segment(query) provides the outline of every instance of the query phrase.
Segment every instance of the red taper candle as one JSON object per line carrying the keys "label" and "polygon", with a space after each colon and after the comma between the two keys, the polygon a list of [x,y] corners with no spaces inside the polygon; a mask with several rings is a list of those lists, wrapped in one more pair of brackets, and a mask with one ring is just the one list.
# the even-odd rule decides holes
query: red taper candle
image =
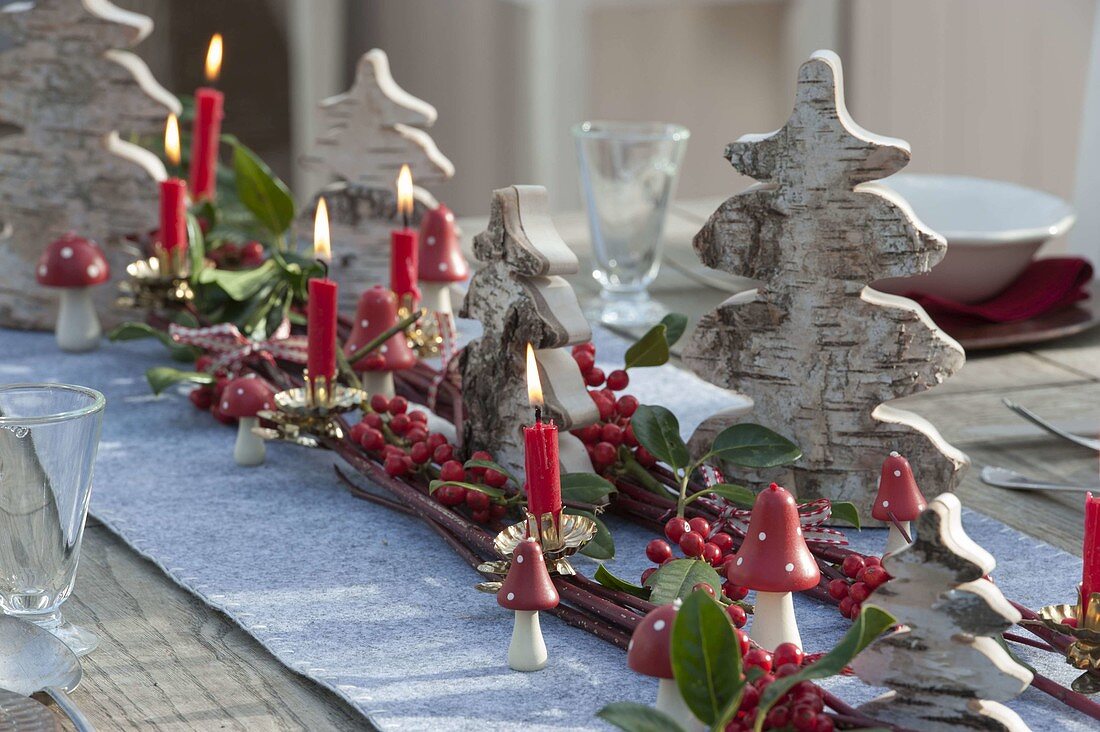
{"label": "red taper candle", "polygon": [[[223,116],[224,94],[211,86],[197,89],[195,95],[195,114],[190,165],[190,187],[194,201],[212,200],[216,194],[216,182],[221,124]],[[211,39],[206,59],[206,79],[211,84],[215,83],[221,68],[222,50],[222,39],[220,34],[215,34]]]}
{"label": "red taper candle", "polygon": [[1087,609],[1087,603],[1091,593],[1100,592],[1100,497],[1094,497],[1092,493],[1087,492],[1085,502],[1085,527],[1083,549],[1083,567],[1081,593],[1084,609]]}
{"label": "red taper candle", "polygon": [[[332,380],[336,374],[336,362],[338,299],[338,285],[327,277],[311,278],[308,284],[307,325],[307,368],[311,379],[323,377]],[[327,264],[331,256],[326,202],[321,198],[318,204],[315,221],[314,252],[317,259]]]}
{"label": "red taper candle", "polygon": [[[160,197],[159,222],[160,226],[158,239],[162,247],[169,253],[179,249],[181,254],[186,254],[188,243],[186,223],[187,199],[187,184],[179,177],[171,177],[159,183]],[[180,161],[180,144],[178,120],[174,114],[170,114],[166,125],[164,145],[166,158],[174,168],[178,168]]]}
{"label": "red taper candle", "polygon": [[530,403],[535,407],[535,424],[524,428],[526,489],[529,512],[537,518],[549,512],[553,515],[556,523],[562,509],[559,456],[558,429],[552,421],[543,421],[540,414],[543,400],[540,380],[532,346],[527,344],[527,374]]}
{"label": "red taper candle", "polygon": [[409,227],[409,221],[413,208],[413,186],[409,165],[403,165],[397,180],[397,192],[398,212],[403,220],[403,228],[391,231],[390,287],[397,296],[399,303],[411,299],[413,304],[419,303],[421,296],[417,286],[419,249],[417,232]]}

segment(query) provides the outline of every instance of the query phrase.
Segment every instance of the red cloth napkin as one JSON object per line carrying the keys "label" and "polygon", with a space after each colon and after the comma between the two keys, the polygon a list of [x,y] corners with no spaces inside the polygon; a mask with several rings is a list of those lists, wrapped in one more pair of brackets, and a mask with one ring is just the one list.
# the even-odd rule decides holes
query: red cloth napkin
{"label": "red cloth napkin", "polygon": [[1085,258],[1040,258],[1030,263],[1017,279],[999,294],[982,303],[966,304],[931,295],[912,293],[907,296],[922,305],[935,321],[958,319],[971,322],[980,321],[1004,323],[1030,319],[1072,304],[1089,296],[1085,288],[1093,274],[1093,266]]}

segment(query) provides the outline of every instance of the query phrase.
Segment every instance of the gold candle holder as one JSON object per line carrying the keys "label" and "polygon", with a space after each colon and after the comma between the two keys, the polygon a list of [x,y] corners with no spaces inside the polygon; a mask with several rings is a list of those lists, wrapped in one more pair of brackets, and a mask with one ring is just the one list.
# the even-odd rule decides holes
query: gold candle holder
{"label": "gold candle holder", "polygon": [[337,418],[341,414],[360,408],[361,403],[369,398],[364,390],[346,386],[327,376],[311,377],[307,370],[304,375],[305,386],[281,391],[274,395],[276,409],[261,411],[258,416],[267,421],[274,423],[275,427],[254,427],[253,433],[267,440],[282,440],[308,447],[320,447],[319,438],[326,437],[341,439],[345,436]]}
{"label": "gold candle holder", "polygon": [[[509,570],[513,553],[520,543],[532,536],[538,539],[543,548],[544,559],[549,573],[564,576],[577,574],[567,558],[579,551],[597,534],[597,525],[592,519],[585,516],[562,513],[556,522],[552,513],[545,513],[538,517],[528,512],[525,519],[502,530],[494,539],[494,549],[504,559],[482,563],[477,569],[481,572],[503,577]],[[475,587],[484,592],[495,593],[502,586],[500,581],[481,582]]]}
{"label": "gold candle holder", "polygon": [[1100,593],[1091,593],[1086,603],[1079,590],[1077,604],[1062,604],[1043,607],[1039,612],[1039,618],[1043,625],[1057,632],[1072,636],[1075,639],[1066,650],[1067,662],[1074,667],[1084,671],[1071,685],[1074,691],[1084,694],[1100,693]]}
{"label": "gold candle holder", "polygon": [[194,299],[194,293],[190,286],[190,259],[178,248],[169,252],[157,243],[154,247],[154,255],[131,262],[125,269],[129,277],[119,285],[120,295],[117,300],[118,306],[158,311],[173,309]]}
{"label": "gold candle holder", "polygon": [[[442,350],[443,338],[436,319],[429,313],[424,317],[420,318],[408,327],[405,334],[410,346],[420,358],[432,357],[440,354]],[[403,320],[417,311],[418,305],[410,294],[406,293],[401,298],[398,305],[398,321]]]}

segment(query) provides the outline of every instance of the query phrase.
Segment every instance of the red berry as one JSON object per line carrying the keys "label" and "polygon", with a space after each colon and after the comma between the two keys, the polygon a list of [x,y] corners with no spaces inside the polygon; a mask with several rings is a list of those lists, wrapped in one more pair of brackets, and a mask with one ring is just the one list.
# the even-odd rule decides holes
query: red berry
{"label": "red berry", "polygon": [[624,430],[624,443],[631,447],[640,447],[633,429],[632,425],[629,420],[624,418],[622,421],[626,422]]}
{"label": "red berry", "polygon": [[214,395],[212,390],[205,386],[200,386],[193,389],[189,394],[189,398],[195,407],[201,410],[209,409],[213,403]]}
{"label": "red berry", "polygon": [[755,683],[757,690],[762,692],[764,690],[777,679],[773,674],[768,673],[758,678]]}
{"label": "red berry", "polygon": [[706,582],[700,582],[693,585],[692,590],[693,592],[697,591],[701,591],[706,593],[713,597],[716,595],[714,588],[708,583]]}
{"label": "red berry", "polygon": [[214,360],[211,356],[205,355],[201,355],[195,360],[194,369],[199,372],[209,372],[213,365]]}
{"label": "red berry", "polygon": [[792,664],[797,667],[801,666],[804,658],[804,654],[800,647],[794,643],[786,642],[777,646],[773,652],[773,659],[777,667],[788,664]]}
{"label": "red berry", "polygon": [[711,543],[715,544],[724,553],[730,551],[733,545],[733,538],[729,534],[722,532],[718,532],[709,538]]}
{"label": "red berry", "polygon": [[499,519],[506,515],[507,511],[507,506],[500,504],[491,504],[490,509],[490,516],[495,519]]}
{"label": "red berry", "polygon": [[389,424],[391,430],[398,435],[403,435],[408,431],[411,426],[411,422],[406,414],[400,413],[391,417]]}
{"label": "red berry", "polygon": [[410,420],[426,426],[428,419],[427,413],[421,410],[413,410],[408,413]]}
{"label": "red berry", "polygon": [[358,444],[361,443],[362,436],[369,427],[364,422],[360,422],[351,426],[349,436],[352,441]]}
{"label": "red berry", "polygon": [[711,531],[711,524],[704,518],[700,517],[696,517],[688,520],[692,530],[700,534],[705,537],[708,537]]}
{"label": "red berry", "polygon": [[413,421],[410,428],[404,436],[407,441],[411,443],[415,443],[425,441],[428,433],[423,427],[423,426]]}
{"label": "red berry", "polygon": [[660,565],[672,557],[672,549],[668,543],[660,539],[653,539],[648,544],[646,548],[646,555],[649,560]]}
{"label": "red berry", "polygon": [[[472,520],[477,523],[486,523],[489,521],[491,514],[488,508],[484,509],[474,510],[471,513]],[[467,491],[467,500],[469,499],[469,495],[477,492],[471,491]]]}
{"label": "red berry", "polygon": [[881,558],[877,556],[868,556],[863,558],[866,566],[881,566]]}
{"label": "red berry", "polygon": [[885,569],[880,566],[873,565],[865,568],[862,581],[867,585],[870,591],[872,591],[886,582],[890,578]]}
{"label": "red berry", "polygon": [[502,488],[506,485],[508,480],[507,476],[492,469],[484,471],[483,482],[487,485],[496,488]]}
{"label": "red berry", "polygon": [[465,500],[466,491],[464,487],[451,484],[440,486],[435,492],[435,497],[444,505],[452,507],[462,504]]}
{"label": "red berry", "polygon": [[645,448],[639,447],[635,451],[634,455],[640,464],[646,467],[651,467],[657,464],[657,458],[651,454]]}
{"label": "red berry", "polygon": [[488,495],[479,491],[467,489],[465,499],[465,503],[474,511],[481,511],[483,510],[487,512],[490,504],[490,499]]}
{"label": "red berry", "polygon": [[846,556],[842,564],[842,570],[847,577],[855,578],[859,571],[863,569],[865,565],[865,561],[862,556],[855,554]]}
{"label": "red berry", "polygon": [[384,423],[383,419],[379,414],[371,412],[364,415],[362,421],[366,425],[374,429],[381,430]]}
{"label": "red berry", "polygon": [[739,629],[735,630],[742,658],[749,652],[751,644],[747,633]]}
{"label": "red berry", "polygon": [[434,452],[439,447],[448,443],[446,436],[440,433],[429,433],[427,440],[428,447]]}
{"label": "red berry", "polygon": [[376,451],[382,449],[385,445],[385,437],[381,431],[373,428],[369,428],[364,431],[360,440],[360,445],[365,449],[369,451]]}
{"label": "red berry", "polygon": [[776,663],[775,677],[782,678],[798,673],[800,669],[797,665],[790,663],[779,665],[781,664]]}
{"label": "red berry", "polygon": [[664,532],[670,541],[678,543],[684,534],[691,530],[687,520],[680,517],[676,517],[669,520],[664,527]]}
{"label": "red berry", "polygon": [[466,480],[466,473],[461,463],[455,460],[449,460],[442,464],[440,471],[440,479],[446,481],[462,482]]}
{"label": "red berry", "polygon": [[220,401],[222,393],[230,380],[224,376],[217,376],[213,386],[215,398],[214,402]]}
{"label": "red berry", "polygon": [[803,705],[795,705],[791,711],[789,723],[799,732],[817,732],[817,712],[810,707]]}
{"label": "red berry", "polygon": [[849,589],[849,595],[855,603],[861,603],[865,601],[870,594],[871,590],[865,582],[855,582]]}
{"label": "red berry", "polygon": [[373,411],[379,413],[383,413],[388,411],[389,401],[385,395],[381,394],[375,394],[370,397],[370,406]]}
{"label": "red berry", "polygon": [[749,590],[747,587],[735,584],[728,581],[723,584],[723,592],[730,600],[735,601],[741,600],[747,597]]}
{"label": "red berry", "polygon": [[385,472],[392,477],[397,477],[403,475],[406,471],[406,464],[404,460],[396,456],[390,456],[385,459],[384,466]]}
{"label": "red berry", "polygon": [[726,605],[726,611],[730,618],[736,628],[742,628],[747,622],[747,614],[742,606],[735,604]]}
{"label": "red berry", "polygon": [[854,620],[860,615],[861,611],[861,603],[856,602],[851,606],[848,617],[853,620]]}
{"label": "red berry", "polygon": [[722,553],[718,546],[710,542],[705,542],[703,549],[702,558],[713,566],[719,564],[723,558]]}
{"label": "red berry", "polygon": [[850,596],[842,599],[839,604],[839,610],[842,616],[846,617],[850,617],[851,609],[855,602]]}
{"label": "red berry", "polygon": [[582,375],[585,374],[595,367],[595,358],[592,353],[584,351],[578,352],[574,350],[573,356],[577,364]]}
{"label": "red berry", "polygon": [[619,369],[611,372],[607,377],[607,387],[615,391],[620,391],[628,387],[629,381],[629,377],[626,371]]}
{"label": "red berry", "polygon": [[603,425],[601,429],[601,436],[602,440],[615,446],[622,444],[624,435],[622,428],[616,424],[612,423],[608,423]]}
{"label": "red berry", "polygon": [[453,449],[451,445],[447,444],[442,444],[433,451],[432,461],[441,465],[452,460],[453,460]]}
{"label": "red berry", "polygon": [[767,727],[778,730],[787,727],[789,722],[790,714],[789,706],[784,705],[777,705],[768,712],[765,722]]}
{"label": "red berry", "polygon": [[403,458],[405,454],[404,450],[396,445],[387,444],[382,447],[382,454],[384,458],[393,456]]}
{"label": "red berry", "polygon": [[634,414],[639,405],[638,399],[631,395],[624,395],[617,400],[616,407],[616,411],[620,416],[628,418]]}
{"label": "red berry", "polygon": [[602,385],[606,379],[603,371],[597,367],[593,367],[584,374],[584,379],[586,384],[591,387],[597,387]]}
{"label": "red berry", "polygon": [[241,247],[240,255],[243,260],[250,261],[262,260],[265,248],[259,241],[249,241]]}
{"label": "red berry", "polygon": [[835,728],[835,724],[832,718],[826,714],[817,714],[817,724],[815,732],[834,732]]}
{"label": "red berry", "polygon": [[758,648],[751,648],[744,656],[743,665],[747,668],[756,667],[760,668],[766,673],[771,672],[773,660],[772,654],[765,650],[757,647]]}
{"label": "red berry", "polygon": [[650,567],[643,571],[641,575],[641,582],[644,586],[645,583],[652,574],[658,570],[654,567]]}
{"label": "red berry", "polygon": [[684,554],[689,557],[700,557],[704,550],[705,541],[702,535],[690,530],[682,536],[679,542],[679,545]]}
{"label": "red berry", "polygon": [[601,421],[608,422],[614,417],[615,406],[614,401],[609,399],[598,393],[594,393],[593,398],[598,410]]}
{"label": "red berry", "polygon": [[760,697],[760,693],[754,685],[750,684],[746,684],[743,688],[742,697],[739,709],[741,711],[751,711],[757,707]]}
{"label": "red berry", "polygon": [[839,601],[848,596],[849,586],[848,582],[841,578],[837,578],[830,581],[828,585],[828,591],[831,597]]}
{"label": "red berry", "polygon": [[616,461],[617,455],[617,450],[615,446],[608,442],[600,442],[595,445],[594,452],[594,456],[597,466],[610,466]]}
{"label": "red berry", "polygon": [[425,442],[418,442],[413,444],[410,450],[410,456],[414,463],[419,464],[427,463],[430,459],[431,455],[431,450]]}
{"label": "red berry", "polygon": [[404,397],[396,396],[389,401],[388,411],[393,415],[397,415],[406,413],[408,406],[408,402]]}
{"label": "red berry", "polygon": [[595,354],[596,350],[595,344],[590,341],[582,343],[573,346],[571,351],[574,355],[581,352],[586,352],[591,354]]}
{"label": "red berry", "polygon": [[577,437],[586,445],[594,445],[601,440],[602,434],[602,430],[600,424],[592,424],[578,430],[574,431]]}

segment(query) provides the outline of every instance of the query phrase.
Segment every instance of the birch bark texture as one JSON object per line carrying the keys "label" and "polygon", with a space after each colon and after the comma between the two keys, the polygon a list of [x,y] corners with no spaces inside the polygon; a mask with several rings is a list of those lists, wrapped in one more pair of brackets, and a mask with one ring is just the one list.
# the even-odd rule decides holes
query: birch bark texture
{"label": "birch bark texture", "polygon": [[916,543],[883,558],[883,565],[893,579],[878,588],[868,601],[892,614],[902,624],[900,629],[872,643],[851,663],[856,674],[866,683],[895,690],[866,704],[863,710],[906,728],[946,732],[961,729],[1004,730],[1028,730],[1016,713],[999,703],[1014,698],[1030,685],[1033,673],[1013,659],[995,638],[1022,618],[991,580],[985,578],[995,568],[995,559],[966,535],[961,523],[961,504],[954,494],[944,494],[931,501],[918,520]]}
{"label": "birch bark texture", "polygon": [[480,264],[472,279],[459,315],[482,322],[483,335],[466,346],[460,357],[463,401],[466,411],[463,442],[468,452],[486,449],[498,463],[521,476],[524,469],[523,427],[534,422],[526,383],[526,347],[529,342],[534,349],[545,402],[545,412],[559,426],[562,464],[566,472],[593,471],[584,446],[568,431],[594,423],[600,418],[574,359],[564,348],[590,340],[592,332],[571,286],[562,276],[579,271],[579,261],[557,232],[548,213],[546,188],[518,185],[494,191],[488,228],[474,238],[474,254]]}
{"label": "birch bark texture", "polygon": [[[959,344],[939,330],[919,305],[907,299],[879,293],[866,285],[876,279],[925,273],[945,255],[946,241],[919,222],[906,202],[873,181],[894,174],[908,163],[911,154],[906,142],[869,133],[852,120],[845,107],[840,59],[832,51],[818,51],[800,67],[794,110],[785,125],[774,133],[745,135],[726,148],[725,155],[736,169],[760,182],[724,202],[694,238],[694,249],[707,266],[758,280],[760,287],[736,295],[702,318],[684,353],[684,363],[703,379],[751,397],[754,419],[796,440],[804,456],[792,469],[757,476],[794,485],[801,499],[820,497],[854,502],[868,520],[882,457],[893,450],[908,456],[922,484],[952,491],[969,461],[964,454],[947,444],[927,420],[883,404],[936,386],[964,365],[965,354]],[[692,438],[693,451],[707,447],[719,431],[742,416],[718,414],[703,423]]]}
{"label": "birch bark texture", "polygon": [[[358,295],[367,285],[388,283],[390,251],[389,232],[401,224],[395,193],[396,180],[402,165],[408,163],[415,183],[438,183],[454,176],[454,166],[440,151],[425,129],[435,123],[438,114],[433,106],[403,90],[392,77],[387,55],[380,49],[373,49],[360,58],[352,87],[347,91],[319,102],[317,113],[321,131],[311,152],[300,159],[305,167],[330,175],[336,180],[314,195],[313,205],[304,209],[302,230],[308,232],[317,197],[323,196],[328,204],[334,239],[352,244],[345,252],[336,251],[330,274],[341,286],[341,307],[354,310]],[[414,190],[414,208],[409,225],[417,225],[424,212],[439,205],[434,197],[418,184]]]}
{"label": "birch bark texture", "polygon": [[[136,135],[160,135],[169,112],[180,113],[179,101],[156,82],[146,64],[128,50],[150,34],[154,25],[148,17],[118,8],[106,0],[40,0],[9,5],[0,10],[0,29],[13,43],[0,54],[0,120],[18,129],[0,140],[0,215],[4,228],[0,244],[0,327],[52,329],[57,307],[57,293],[35,284],[35,265],[44,247],[63,233],[71,230],[100,243],[116,276],[122,275],[135,252],[123,244],[123,237],[150,231],[157,224],[157,181],[166,178],[165,168],[156,155],[124,139]],[[95,292],[96,307],[106,324],[112,325],[127,317],[127,311],[113,307],[116,294],[113,287],[100,287]]]}

